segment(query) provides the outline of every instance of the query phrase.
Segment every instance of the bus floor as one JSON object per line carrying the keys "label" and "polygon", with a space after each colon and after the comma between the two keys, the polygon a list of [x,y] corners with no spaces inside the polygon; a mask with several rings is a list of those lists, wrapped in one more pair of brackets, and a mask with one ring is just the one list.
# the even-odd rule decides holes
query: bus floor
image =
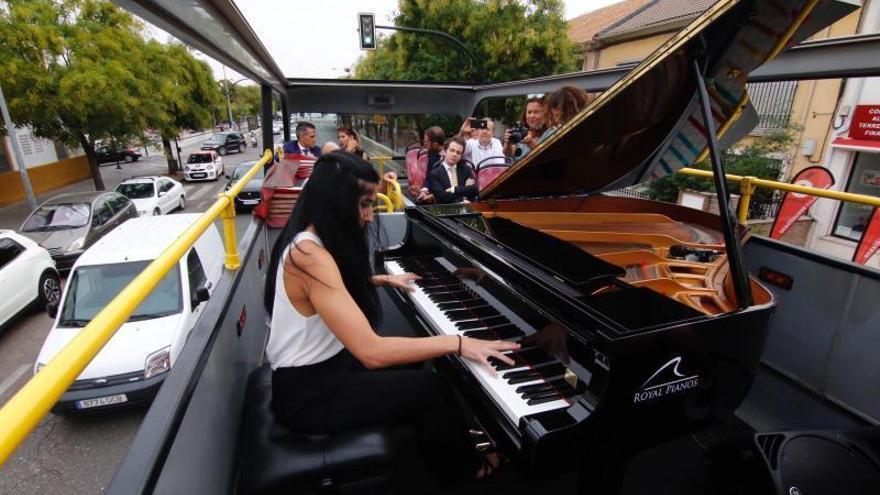
{"label": "bus floor", "polygon": [[[753,432],[742,424],[728,425],[695,435],[682,437],[641,452],[631,460],[626,470],[620,495],[638,495],[648,493],[655,495],[771,495],[773,490],[767,469],[751,442]],[[398,435],[398,459],[395,468],[396,494],[442,495],[453,494],[474,495],[478,494],[531,495],[549,493],[562,495],[578,493],[581,485],[585,493],[599,493],[591,490],[590,473],[572,473],[539,483],[531,481],[521,474],[513,463],[505,463],[489,477],[450,489],[439,488],[434,481],[435,476],[420,458],[410,439],[400,439],[406,433]]]}

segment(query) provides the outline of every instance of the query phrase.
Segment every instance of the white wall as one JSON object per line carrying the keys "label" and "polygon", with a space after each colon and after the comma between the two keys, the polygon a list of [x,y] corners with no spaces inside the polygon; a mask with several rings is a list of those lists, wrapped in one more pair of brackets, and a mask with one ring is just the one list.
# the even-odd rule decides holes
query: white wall
{"label": "white wall", "polygon": [[[15,130],[16,136],[26,167],[31,168],[49,163],[56,162],[58,158],[52,141],[34,136],[29,127],[17,127]],[[16,159],[16,155],[10,138],[6,136],[6,142],[10,157],[9,157],[14,169],[19,170],[19,165]]]}

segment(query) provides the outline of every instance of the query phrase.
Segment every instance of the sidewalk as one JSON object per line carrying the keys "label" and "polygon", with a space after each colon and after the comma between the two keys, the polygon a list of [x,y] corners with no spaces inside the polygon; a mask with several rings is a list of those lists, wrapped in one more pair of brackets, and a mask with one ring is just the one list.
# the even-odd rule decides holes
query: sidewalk
{"label": "sidewalk", "polygon": [[[168,166],[162,149],[156,152],[151,148],[149,157],[144,157],[133,163],[120,162],[118,170],[115,163],[105,163],[100,166],[100,171],[106,190],[111,191],[121,182],[135,175],[167,175]],[[26,201],[0,208],[0,229],[8,229],[17,230],[31,211]],[[55,196],[66,193],[94,191],[94,181],[90,178],[73,184],[37,195],[36,199],[39,204]],[[191,142],[180,141],[181,147],[188,146],[198,142],[198,138],[203,138],[205,134],[195,134],[183,139]]]}

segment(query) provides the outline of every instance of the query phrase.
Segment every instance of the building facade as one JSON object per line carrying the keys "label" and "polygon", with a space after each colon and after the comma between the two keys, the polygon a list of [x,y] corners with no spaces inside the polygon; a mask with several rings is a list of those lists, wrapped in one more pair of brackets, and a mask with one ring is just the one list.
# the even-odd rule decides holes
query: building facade
{"label": "building facade", "polygon": [[[70,151],[63,143],[34,136],[29,127],[16,128],[16,138],[20,147],[31,184],[35,194],[51,191],[91,177],[87,159],[80,149]],[[24,201],[25,193],[21,180],[20,171],[22,164],[18,164],[15,157],[10,136],[0,137],[0,207]]]}
{"label": "building facade", "polygon": [[[774,157],[782,161],[779,180],[788,180],[798,172],[810,166],[827,166],[836,179],[835,189],[880,196],[880,137],[868,145],[848,140],[851,121],[858,105],[880,105],[880,79],[827,80],[779,81],[749,85],[750,97],[759,115],[759,122],[752,134],[759,135],[783,130],[794,134],[796,146],[785,156]],[[716,0],[628,0],[569,20],[569,36],[578,45],[584,71],[635,65],[713,4]],[[811,249],[845,259],[851,259],[866,218],[872,213],[870,208],[821,199],[811,208],[806,225],[799,226],[798,242]],[[811,38],[822,39],[877,32],[880,13],[880,0],[862,0],[862,7]],[[869,265],[880,266],[879,255],[869,261]],[[602,24],[600,28],[591,31],[585,27]],[[876,169],[877,180],[871,179]],[[756,225],[759,231],[766,225]],[[620,15],[611,21],[611,15]]]}

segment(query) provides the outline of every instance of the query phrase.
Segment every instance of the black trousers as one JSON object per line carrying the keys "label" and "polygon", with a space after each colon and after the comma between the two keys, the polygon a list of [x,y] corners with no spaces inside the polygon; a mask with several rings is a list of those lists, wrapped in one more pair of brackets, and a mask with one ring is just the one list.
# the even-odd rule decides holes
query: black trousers
{"label": "black trousers", "polygon": [[[355,361],[345,350],[335,357],[336,363],[324,366],[320,373],[307,367],[277,369],[273,375],[273,409],[280,422],[295,431],[314,434],[343,432],[367,427],[412,425],[416,430],[420,449],[429,467],[448,481],[472,479],[479,461],[469,440],[465,418],[449,385],[443,378],[431,369],[402,369],[368,370]],[[312,398],[304,403],[291,397],[292,394]]]}

